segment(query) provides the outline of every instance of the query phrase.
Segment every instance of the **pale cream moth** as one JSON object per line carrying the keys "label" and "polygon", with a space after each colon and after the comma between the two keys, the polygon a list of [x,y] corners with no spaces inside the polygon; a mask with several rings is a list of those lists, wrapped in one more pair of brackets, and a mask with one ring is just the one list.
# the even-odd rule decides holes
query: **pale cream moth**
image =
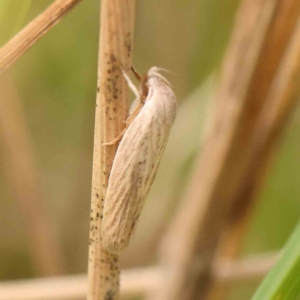
{"label": "pale cream moth", "polygon": [[130,122],[118,147],[113,163],[104,200],[103,216],[101,233],[103,249],[111,253],[118,253],[128,246],[147,196],[156,174],[170,131],[175,119],[176,111],[176,98],[171,88],[169,83],[158,71],[163,69],[152,67],[141,79],[140,89],[139,93],[130,81],[129,85],[138,96],[134,106],[134,110],[128,119]]}

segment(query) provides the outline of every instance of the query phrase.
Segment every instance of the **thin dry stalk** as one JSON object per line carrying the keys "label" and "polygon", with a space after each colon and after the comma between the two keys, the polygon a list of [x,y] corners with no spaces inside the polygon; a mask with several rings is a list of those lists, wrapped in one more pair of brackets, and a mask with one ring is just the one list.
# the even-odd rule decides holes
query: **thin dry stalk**
{"label": "thin dry stalk", "polygon": [[23,54],[36,42],[43,36],[56,24],[68,13],[71,11],[74,6],[78,4],[82,0],[57,0],[15,36],[6,44],[0,49],[0,73],[7,69],[11,65]]}
{"label": "thin dry stalk", "polygon": [[[253,212],[251,207],[246,207],[242,210],[240,210],[239,219],[235,215],[230,221],[223,233],[216,251],[216,255],[212,264],[217,265],[221,264],[223,260],[234,260],[237,255],[238,255],[241,248],[249,226]],[[209,300],[226,299],[225,297],[229,291],[231,286],[217,279],[216,276],[212,276],[212,284],[208,292],[208,296],[207,297]]]}
{"label": "thin dry stalk", "polygon": [[[190,187],[164,245],[164,262],[166,266],[166,282],[155,299],[164,300],[172,300],[205,299],[212,280],[212,264],[223,230],[234,215],[238,215],[244,207],[248,206],[253,198],[243,197],[251,185],[260,186],[275,143],[281,136],[294,104],[295,96],[298,92],[299,68],[298,56],[299,48],[296,35],[291,43],[289,41],[293,33],[300,9],[300,3],[295,1],[245,0],[239,12],[233,36],[223,68],[223,73],[214,113],[210,121],[211,126]],[[275,114],[265,109],[275,105],[274,111],[278,114],[280,107],[288,106],[281,122],[275,120]],[[292,62],[297,66],[291,67]],[[271,125],[270,118],[274,121]],[[264,167],[260,167],[261,162]]]}
{"label": "thin dry stalk", "polygon": [[[299,96],[300,48],[300,6],[298,1],[292,1],[288,2],[283,2],[274,19],[275,27],[274,25],[275,32],[272,33],[273,39],[269,41],[269,54],[273,53],[277,43],[286,44],[286,49],[268,94],[257,125],[256,135],[253,140],[253,145],[252,162],[247,170],[248,178],[240,188],[240,192],[236,196],[235,205],[226,231],[219,246],[218,254],[215,259],[216,262],[222,258],[233,259],[238,255],[250,223],[253,210],[251,209],[258,193],[261,188],[270,163],[278,150],[278,144],[287,126],[297,102]],[[223,299],[228,292],[228,286],[220,285],[216,284],[211,287],[209,299]],[[289,23],[284,27],[282,21],[288,19]],[[271,65],[265,67],[266,72],[271,69]],[[257,85],[261,84],[258,80]],[[290,41],[286,40],[290,37]]]}
{"label": "thin dry stalk", "polygon": [[120,66],[122,65],[126,71],[130,70],[135,9],[135,0],[103,0],[101,3],[101,21],[99,55],[98,80],[98,89],[96,107],[93,168],[91,210],[90,233],[89,262],[89,276],[88,299],[91,300],[118,299],[119,295],[119,259],[118,255],[112,255],[106,252],[102,249],[100,236],[101,228],[102,209],[109,175],[116,150],[118,145],[108,146],[103,146],[103,142],[110,142],[121,132],[125,125],[124,122],[127,117],[127,108],[128,98],[126,81],[122,75]]}
{"label": "thin dry stalk", "polygon": [[43,194],[40,188],[38,177],[39,177],[35,161],[35,157],[31,140],[24,115],[22,104],[16,92],[12,83],[9,79],[2,76],[0,88],[2,94],[0,98],[0,143],[2,144],[4,165],[7,179],[13,195],[17,201],[26,223],[29,236],[29,243],[31,250],[32,260],[39,274],[43,276],[50,276],[64,273],[63,262],[63,257],[54,233],[54,227],[49,217],[43,204]]}
{"label": "thin dry stalk", "polygon": [[224,259],[217,262],[219,264],[213,265],[213,271],[212,269],[213,276],[218,283],[222,286],[226,286],[231,287],[235,285],[248,283],[252,284],[257,282],[261,280],[270,270],[274,266],[278,259],[280,253],[267,253],[269,254],[264,254],[246,258],[244,259],[238,259],[233,261]]}
{"label": "thin dry stalk", "polygon": [[[74,275],[69,276],[39,279],[33,279],[18,281],[2,282],[0,285],[0,300],[60,300],[83,299],[86,294],[87,286],[86,275]],[[221,283],[227,285],[260,281],[275,263],[278,257],[278,253],[258,256],[232,262],[223,261],[220,265],[213,269],[214,275]],[[123,270],[121,277],[122,281],[121,294],[121,299],[131,299],[139,297],[143,297],[157,289],[163,282],[163,270],[159,267],[149,267],[145,268]]]}
{"label": "thin dry stalk", "polygon": [[[5,282],[0,284],[0,300],[59,300],[84,299],[87,289],[87,279],[86,275],[73,275],[71,276],[58,277],[41,279],[34,279],[11,282]],[[158,283],[162,280],[160,269],[152,267],[151,268],[124,270],[122,276],[121,299],[129,299],[146,295],[146,293],[158,287]]]}

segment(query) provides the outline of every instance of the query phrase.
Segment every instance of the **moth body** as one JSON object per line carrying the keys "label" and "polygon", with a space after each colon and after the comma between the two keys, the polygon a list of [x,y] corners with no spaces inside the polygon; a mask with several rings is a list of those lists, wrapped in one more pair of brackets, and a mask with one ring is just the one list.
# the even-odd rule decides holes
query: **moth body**
{"label": "moth body", "polygon": [[144,105],[126,130],[120,143],[114,160],[109,179],[104,202],[102,226],[102,244],[105,250],[111,253],[118,253],[128,246],[130,241],[151,186],[155,177],[170,131],[175,119],[176,111],[176,98],[169,84],[158,72],[158,68],[152,67],[141,82],[141,98]]}

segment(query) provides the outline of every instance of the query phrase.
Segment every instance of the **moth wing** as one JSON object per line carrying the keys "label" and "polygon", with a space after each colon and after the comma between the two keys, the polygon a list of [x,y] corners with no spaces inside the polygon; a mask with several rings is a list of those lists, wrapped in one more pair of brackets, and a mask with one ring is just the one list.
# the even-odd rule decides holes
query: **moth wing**
{"label": "moth wing", "polygon": [[[144,169],[140,173],[141,181],[143,185],[139,190],[138,198],[137,203],[137,209],[135,213],[135,219],[137,220],[140,215],[142,209],[144,205],[145,200],[148,194],[157,173],[158,168],[166,145],[170,130],[170,127],[165,127],[158,124],[157,120],[153,120],[151,133],[147,139],[148,146],[151,150],[148,153],[147,159],[145,163]],[[132,225],[134,230],[137,222],[135,221]]]}
{"label": "moth wing", "polygon": [[142,110],[126,131],[117,151],[110,176],[105,199],[105,203],[103,212],[102,233],[102,243],[105,249],[112,253],[117,253],[124,249],[130,242],[130,238],[134,230],[146,198],[156,174],[159,164],[170,130],[170,126],[162,126],[156,116],[148,112],[145,114]]}

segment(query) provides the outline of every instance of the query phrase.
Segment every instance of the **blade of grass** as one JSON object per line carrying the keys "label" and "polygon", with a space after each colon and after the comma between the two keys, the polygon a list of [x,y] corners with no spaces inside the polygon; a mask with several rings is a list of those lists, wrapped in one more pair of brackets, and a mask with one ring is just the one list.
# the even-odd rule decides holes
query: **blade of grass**
{"label": "blade of grass", "polygon": [[287,243],[279,260],[266,277],[261,284],[254,295],[251,300],[295,300],[300,294],[300,222],[296,227],[290,238]]}
{"label": "blade of grass", "polygon": [[[287,2],[282,2],[280,9],[277,10],[277,23],[277,30],[273,27],[272,39],[268,42],[273,58],[270,62],[266,61],[265,67],[266,73],[272,72],[275,55],[275,49],[279,50],[278,43],[282,48],[282,44],[286,44],[285,52],[281,55],[281,61],[271,86],[259,119],[255,136],[253,140],[253,157],[252,162],[248,167],[248,173],[247,180],[241,185],[239,194],[237,192],[235,203],[243,203],[243,206],[237,204],[234,209],[228,226],[219,246],[219,252],[215,259],[216,261],[220,258],[234,259],[239,253],[241,248],[253,215],[253,206],[262,187],[269,167],[279,150],[287,127],[292,116],[299,99],[300,47],[299,39],[300,35],[300,18],[299,20],[300,8],[299,1],[295,0]],[[227,292],[227,287],[215,285],[211,290],[211,299],[216,300],[223,299]],[[282,26],[282,20],[289,19],[289,24]],[[291,36],[288,41],[287,36]]]}
{"label": "blade of grass", "polygon": [[[294,38],[294,31],[299,15],[300,8],[299,2],[289,1],[290,5],[296,3],[291,14],[287,14],[282,1],[258,0],[260,1],[245,0],[238,15],[235,30],[223,66],[222,77],[213,113],[208,122],[211,126],[204,143],[195,173],[163,244],[162,260],[166,268],[166,280],[160,292],[153,298],[162,300],[205,299],[213,281],[212,266],[224,231],[231,220],[238,220],[245,215],[244,208],[250,208],[256,195],[254,192],[248,199],[249,192],[254,184],[260,188],[263,181],[276,149],[295,105],[299,89],[299,62],[298,55],[300,47]],[[283,15],[288,17],[289,23],[282,26]]]}
{"label": "blade of grass", "polygon": [[[10,281],[0,281],[0,300],[60,300],[83,299],[86,293],[87,288],[87,278],[86,274],[74,275],[42,278]],[[251,283],[261,281],[277,260],[278,253],[269,253],[243,259],[236,261],[225,263],[221,266],[216,267],[215,274],[219,281],[223,281],[226,285]],[[163,282],[164,278],[164,271],[159,265],[150,267],[126,269],[122,271],[121,278],[122,284],[120,294],[120,298],[125,300],[141,298],[158,289]]]}
{"label": "blade of grass", "polygon": [[0,48],[0,73],[4,71],[26,52],[30,47],[42,37],[55,25],[77,5],[81,0],[56,0],[53,4],[49,6],[46,10],[37,17],[24,28],[9,41],[5,45]]}

